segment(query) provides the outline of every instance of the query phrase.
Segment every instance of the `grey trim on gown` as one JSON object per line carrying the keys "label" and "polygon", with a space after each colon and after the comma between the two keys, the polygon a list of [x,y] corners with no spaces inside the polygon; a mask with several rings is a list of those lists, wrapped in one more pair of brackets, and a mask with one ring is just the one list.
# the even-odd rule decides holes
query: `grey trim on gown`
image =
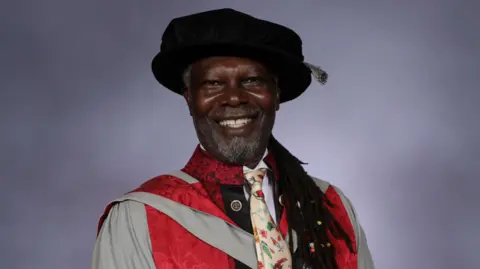
{"label": "grey trim on gown", "polygon": [[[133,192],[113,201],[118,202],[109,213],[102,227],[95,246],[92,269],[155,269],[153,260],[144,205],[148,205],[162,212],[167,215],[201,240],[221,250],[230,256],[240,261],[251,268],[257,268],[257,263],[253,237],[248,232],[229,224],[216,217],[175,202],[164,197],[144,192]],[[356,238],[358,253],[358,269],[374,269],[373,263],[364,232],[357,219],[356,213],[351,203],[339,189],[335,187],[347,211],[353,226]],[[198,181],[182,171],[175,171],[170,174],[192,184]],[[324,193],[330,184],[324,180],[314,179]]]}

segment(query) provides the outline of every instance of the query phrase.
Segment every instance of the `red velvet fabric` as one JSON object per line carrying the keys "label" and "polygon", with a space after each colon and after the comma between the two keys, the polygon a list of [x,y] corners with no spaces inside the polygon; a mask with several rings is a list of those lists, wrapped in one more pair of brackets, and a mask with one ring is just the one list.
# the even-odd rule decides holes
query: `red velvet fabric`
{"label": "red velvet fabric", "polygon": [[[224,164],[214,159],[198,146],[192,157],[182,171],[197,179],[199,183],[189,184],[179,179],[169,175],[162,175],[149,180],[134,191],[141,191],[156,194],[201,211],[208,213],[236,226],[234,222],[226,215],[220,191],[220,184],[244,185],[243,170],[242,166],[232,166]],[[166,269],[190,269],[194,268],[201,269],[211,268],[226,269],[234,269],[234,263],[233,259],[220,250],[213,247],[198,239],[169,217],[146,205],[147,220],[152,244],[153,257],[157,268]],[[354,232],[347,213],[336,190],[330,187],[326,193],[326,197],[334,204],[330,209],[355,244]],[[357,269],[357,258],[356,253],[351,253],[346,244],[343,240],[336,240],[332,238],[332,243],[336,249],[339,268],[346,269]],[[285,210],[280,219],[280,229],[285,237],[288,229]],[[268,155],[264,160],[272,169],[277,176],[276,166],[272,156]],[[112,205],[111,203],[107,208],[99,223],[100,228]]]}

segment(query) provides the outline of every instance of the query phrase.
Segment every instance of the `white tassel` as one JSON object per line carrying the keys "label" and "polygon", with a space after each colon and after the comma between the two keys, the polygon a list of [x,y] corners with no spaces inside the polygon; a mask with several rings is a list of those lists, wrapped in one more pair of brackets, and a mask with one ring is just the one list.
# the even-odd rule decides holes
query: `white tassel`
{"label": "white tassel", "polygon": [[311,64],[306,62],[303,63],[311,70],[313,76],[317,81],[323,85],[325,85],[327,81],[328,77],[328,75],[322,68]]}

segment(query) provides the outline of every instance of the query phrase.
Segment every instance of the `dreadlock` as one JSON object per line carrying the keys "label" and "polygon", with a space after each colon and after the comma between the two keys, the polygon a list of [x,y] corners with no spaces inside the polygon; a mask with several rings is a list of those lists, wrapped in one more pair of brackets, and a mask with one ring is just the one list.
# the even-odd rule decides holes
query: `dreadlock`
{"label": "dreadlock", "polygon": [[[333,206],[326,198],[323,193],[313,180],[306,172],[303,167],[304,163],[299,160],[277,141],[272,135],[269,141],[269,148],[272,152],[276,162],[279,175],[279,188],[282,195],[282,199],[283,203],[286,208],[287,218],[289,225],[289,238],[293,238],[292,233],[293,229],[297,234],[297,251],[293,257],[293,264],[299,264],[304,263],[305,268],[320,269],[339,269],[335,259],[335,247],[329,243],[329,235],[345,240],[351,251],[353,250],[351,240],[339,224],[333,217],[327,206]],[[293,255],[293,240],[289,240],[289,246]],[[311,251],[311,242],[315,251]]]}

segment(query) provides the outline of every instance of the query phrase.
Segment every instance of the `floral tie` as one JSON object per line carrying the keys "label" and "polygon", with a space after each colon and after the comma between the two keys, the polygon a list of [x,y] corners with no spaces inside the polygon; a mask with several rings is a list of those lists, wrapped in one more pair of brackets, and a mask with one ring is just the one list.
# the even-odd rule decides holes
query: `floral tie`
{"label": "floral tie", "polygon": [[258,264],[258,269],[269,269],[292,268],[292,259],[288,244],[277,228],[270,214],[264,199],[264,195],[262,189],[262,184],[266,170],[264,169],[260,169],[245,174],[245,178],[251,189],[250,204],[251,219],[253,228]]}

